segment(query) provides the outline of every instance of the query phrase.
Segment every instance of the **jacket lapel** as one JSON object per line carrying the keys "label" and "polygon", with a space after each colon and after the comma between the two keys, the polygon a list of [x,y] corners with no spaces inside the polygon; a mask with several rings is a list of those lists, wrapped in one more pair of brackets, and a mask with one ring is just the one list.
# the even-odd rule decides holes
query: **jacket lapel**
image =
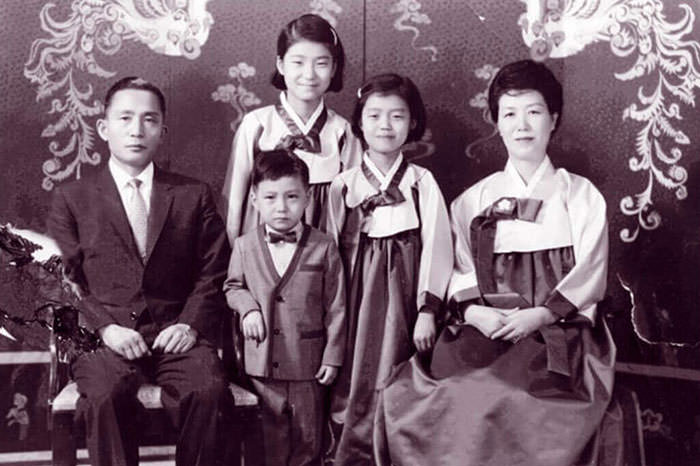
{"label": "jacket lapel", "polygon": [[148,221],[148,232],[146,254],[146,262],[148,261],[162,230],[169,213],[173,199],[173,195],[171,191],[172,185],[168,183],[165,175],[156,165],[154,169],[153,186],[151,195],[150,210]]}
{"label": "jacket lapel", "polygon": [[123,204],[115,182],[108,168],[106,168],[98,174],[96,190],[99,194],[99,199],[108,218],[121,238],[126,248],[138,258],[139,254]]}
{"label": "jacket lapel", "polygon": [[299,265],[300,261],[310,233],[310,228],[307,224],[303,226],[303,231],[297,243],[295,251],[287,268],[277,285],[276,290],[280,290],[285,287],[285,286],[294,274]]}
{"label": "jacket lapel", "polygon": [[310,233],[310,226],[304,225],[301,235],[297,243],[294,253],[286,270],[281,277],[276,268],[270,251],[265,238],[265,229],[264,225],[259,225],[257,232],[257,237],[262,249],[263,260],[270,274],[273,278],[275,283],[274,291],[275,293],[283,288],[293,275],[298,267],[300,261]]}
{"label": "jacket lapel", "polygon": [[265,228],[263,224],[262,224],[257,227],[257,232],[256,236],[259,243],[262,254],[263,260],[268,271],[270,276],[272,278],[275,285],[278,284],[281,278],[274,264],[271,253],[269,250],[265,236]]}

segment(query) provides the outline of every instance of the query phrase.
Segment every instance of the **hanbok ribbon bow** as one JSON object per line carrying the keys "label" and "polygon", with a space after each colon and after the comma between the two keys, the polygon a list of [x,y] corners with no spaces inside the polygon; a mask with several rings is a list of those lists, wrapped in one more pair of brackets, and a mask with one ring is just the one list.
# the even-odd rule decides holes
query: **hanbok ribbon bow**
{"label": "hanbok ribbon bow", "polygon": [[361,203],[361,208],[364,213],[367,214],[371,213],[376,207],[381,206],[391,205],[403,202],[405,198],[397,186],[390,185],[387,189],[369,197]]}
{"label": "hanbok ribbon bow", "polygon": [[314,138],[309,135],[298,134],[296,135],[287,135],[281,139],[277,146],[278,149],[284,149],[290,151],[297,149],[312,153],[321,153],[320,140]]}
{"label": "hanbok ribbon bow", "polygon": [[496,225],[499,220],[517,219],[531,222],[535,220],[542,204],[542,200],[525,198],[503,197],[498,200],[488,207],[472,220],[470,227],[471,242],[479,286],[481,293],[497,293],[493,273],[493,255],[496,229]]}
{"label": "hanbok ribbon bow", "polygon": [[403,160],[387,187],[382,190],[380,181],[374,175],[364,161],[361,166],[362,171],[365,177],[371,185],[380,192],[370,196],[361,203],[361,209],[366,214],[370,214],[376,207],[397,204],[406,200],[399,188],[399,184],[405,173],[408,166],[407,162]]}
{"label": "hanbok ribbon bow", "polygon": [[[497,221],[501,220],[518,219],[524,221],[534,222],[542,205],[542,200],[525,198],[503,197],[495,202],[473,219],[470,225],[470,232],[472,248],[480,291],[483,297],[489,294],[498,294],[494,278],[493,265],[493,255]],[[539,330],[544,340],[547,348],[547,370],[566,376],[571,375],[566,337],[563,329],[557,325],[550,325]],[[484,300],[489,303],[489,298]]]}
{"label": "hanbok ribbon bow", "polygon": [[320,133],[326,123],[328,116],[327,109],[324,107],[313,125],[306,134],[301,130],[287,112],[283,105],[279,104],[276,107],[276,111],[289,130],[290,134],[281,139],[276,148],[290,150],[298,149],[317,154],[321,153]]}

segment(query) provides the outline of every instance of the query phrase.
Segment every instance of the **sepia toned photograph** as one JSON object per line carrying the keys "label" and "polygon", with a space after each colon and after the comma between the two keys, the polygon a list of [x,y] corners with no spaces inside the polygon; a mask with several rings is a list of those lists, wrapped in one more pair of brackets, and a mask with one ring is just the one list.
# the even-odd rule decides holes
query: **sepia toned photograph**
{"label": "sepia toned photograph", "polygon": [[5,0],[0,3],[2,67],[0,112],[0,466],[690,466],[700,464],[700,114],[700,1],[688,0]]}

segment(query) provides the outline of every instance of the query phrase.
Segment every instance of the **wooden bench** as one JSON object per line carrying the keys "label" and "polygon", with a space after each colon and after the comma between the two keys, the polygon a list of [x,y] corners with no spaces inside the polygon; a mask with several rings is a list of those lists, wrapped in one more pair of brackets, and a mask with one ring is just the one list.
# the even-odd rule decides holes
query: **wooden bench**
{"label": "wooden bench", "polygon": [[[76,465],[76,452],[80,442],[79,437],[83,435],[82,429],[77,429],[74,423],[74,412],[79,395],[76,383],[71,381],[65,386],[53,400],[51,404],[52,422],[51,446],[53,458],[53,465],[72,466]],[[245,466],[254,465],[260,463],[261,453],[253,446],[259,443],[259,439],[254,438],[257,433],[255,429],[245,428],[260,422],[257,396],[245,389],[231,383],[229,387],[235,402],[235,407],[230,428],[227,432],[233,437],[232,441],[238,445],[232,445],[231,456],[243,457]],[[163,408],[160,398],[161,386],[145,384],[138,389],[137,397],[147,410],[158,410]]]}
{"label": "wooden bench", "polygon": [[[75,466],[77,461],[77,446],[84,444],[84,428],[74,422],[75,409],[79,396],[76,382],[70,381],[61,387],[61,379],[66,379],[67,367],[66,355],[61,355],[57,348],[56,333],[52,332],[49,346],[51,359],[49,381],[51,393],[56,395],[49,399],[50,411],[49,426],[51,430],[51,447],[54,466]],[[230,422],[223,426],[226,441],[222,448],[226,448],[227,465],[240,465],[242,459],[245,466],[262,466],[265,460],[262,448],[261,415],[257,396],[240,385],[229,383],[229,389],[234,401],[233,412],[226,413]],[[155,413],[164,414],[161,398],[161,386],[145,384],[138,389],[137,397],[153,419],[157,417]],[[240,365],[238,369],[231,369],[232,364],[240,363],[238,351],[230,345],[219,352],[229,373],[241,374]],[[60,316],[53,315],[54,329],[61,328],[57,318],[64,320],[78,317],[64,314]],[[174,441],[175,436],[165,431],[162,436]],[[231,327],[225,324],[222,332],[230,332]],[[233,322],[235,328],[238,322]]]}

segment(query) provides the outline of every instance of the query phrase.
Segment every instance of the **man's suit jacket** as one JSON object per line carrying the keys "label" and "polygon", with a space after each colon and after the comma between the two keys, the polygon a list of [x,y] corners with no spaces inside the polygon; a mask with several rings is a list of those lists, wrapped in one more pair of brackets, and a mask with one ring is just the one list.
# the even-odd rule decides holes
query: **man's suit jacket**
{"label": "man's suit jacket", "polygon": [[[55,194],[48,222],[49,233],[59,244],[68,277],[81,286],[84,296],[82,310],[83,323],[95,330],[112,323],[135,329],[139,321],[147,320],[156,332],[175,323],[187,323],[213,344],[217,341],[219,324],[225,304],[221,291],[230,250],[222,221],[217,212],[209,186],[194,179],[161,170],[155,166],[148,225],[147,253],[145,262],[140,258],[120,196],[110,171],[106,167],[91,178],[76,181],[58,188]],[[148,319],[140,319],[146,311]]]}
{"label": "man's suit jacket", "polygon": [[251,310],[261,310],[266,328],[266,338],[261,344],[247,339],[244,344],[245,369],[248,375],[286,380],[312,380],[321,364],[336,366],[342,365],[347,335],[346,322],[346,296],[342,262],[332,237],[306,225],[290,263],[282,278],[277,272],[265,239],[264,226],[260,226],[235,240],[224,289],[229,306],[243,318]]}

